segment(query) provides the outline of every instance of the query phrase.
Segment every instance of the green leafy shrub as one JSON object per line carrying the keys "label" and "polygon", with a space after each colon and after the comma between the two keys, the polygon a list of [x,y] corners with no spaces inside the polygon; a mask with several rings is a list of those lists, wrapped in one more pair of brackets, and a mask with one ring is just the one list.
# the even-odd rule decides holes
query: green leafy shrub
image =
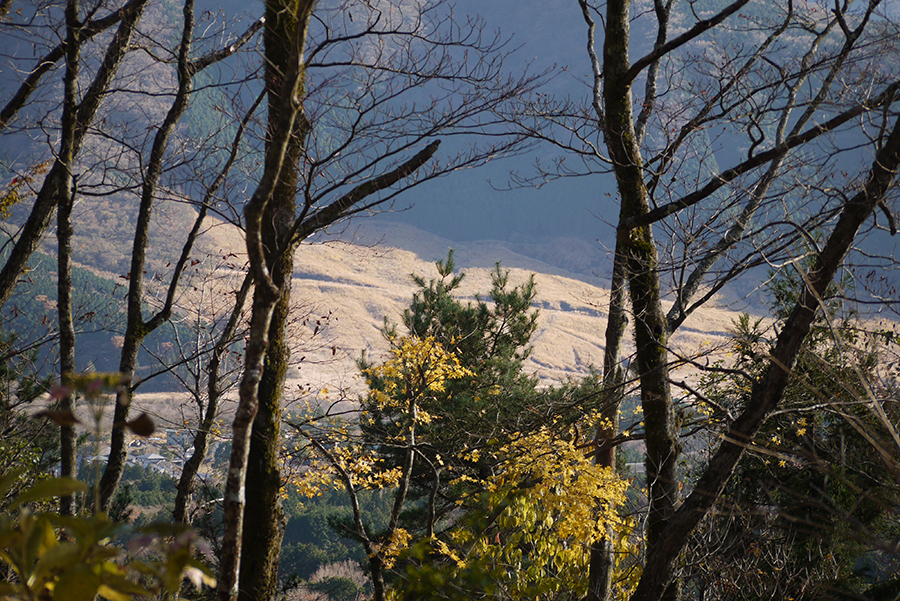
{"label": "green leafy shrub", "polygon": [[[99,595],[111,601],[127,601],[152,596],[161,596],[166,599],[178,599],[184,579],[189,579],[197,586],[215,586],[215,581],[206,567],[195,556],[201,544],[193,530],[186,526],[171,524],[153,524],[135,531],[138,536],[130,541],[130,553],[109,544],[122,526],[109,518],[105,512],[82,516],[61,516],[53,512],[31,511],[32,502],[85,491],[85,484],[71,478],[52,478],[38,482],[8,502],[8,511],[0,519],[0,561],[7,580],[0,583],[0,598],[18,601],[29,601],[53,599],[64,601],[92,601]],[[18,474],[11,474],[0,481],[0,497],[6,498]]]}

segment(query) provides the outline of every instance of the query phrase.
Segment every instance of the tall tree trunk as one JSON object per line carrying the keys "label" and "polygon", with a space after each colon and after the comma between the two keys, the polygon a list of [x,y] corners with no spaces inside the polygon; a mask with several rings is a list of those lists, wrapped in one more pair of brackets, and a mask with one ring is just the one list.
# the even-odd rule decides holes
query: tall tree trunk
{"label": "tall tree trunk", "polygon": [[[668,334],[665,316],[662,310],[657,252],[650,226],[617,231],[616,251],[622,253],[631,301],[636,345],[636,366],[639,376],[646,437],[647,456],[646,465],[649,488],[649,507],[646,538],[648,546],[652,546],[659,538],[674,512],[678,496],[676,468],[680,451],[668,375],[666,343]],[[610,0],[607,4],[607,15],[603,54],[605,141],[614,170],[621,202],[619,222],[648,213],[650,209],[638,139],[634,127],[629,53],[630,31],[629,14],[630,0]],[[669,594],[674,599],[678,594],[674,585]]]}
{"label": "tall tree trunk", "polygon": [[[174,294],[174,287],[180,275],[180,270],[176,268],[170,293],[163,308],[149,320],[144,321],[142,309],[144,298],[144,273],[151,221],[157,187],[163,168],[163,160],[169,140],[179,120],[186,110],[192,88],[193,71],[190,62],[193,27],[194,0],[185,0],[183,12],[183,30],[179,49],[177,94],[163,122],[156,133],[142,184],[140,205],[132,247],[127,300],[127,321],[119,368],[120,373],[128,377],[134,377],[138,353],[145,337],[168,320],[172,309],[171,298]],[[117,488],[125,466],[127,452],[126,443],[126,424],[134,386],[129,384],[117,393],[108,461],[100,482],[100,506],[105,509],[109,504]],[[189,239],[186,248],[188,253],[193,240]]]}
{"label": "tall tree trunk", "polygon": [[[271,599],[276,593],[285,517],[281,501],[281,474],[279,461],[284,383],[290,359],[290,350],[285,331],[289,316],[294,245],[289,241],[296,208],[299,166],[308,132],[308,125],[300,109],[295,118],[278,179],[264,214],[261,233],[266,263],[279,294],[270,322],[265,360],[258,392],[258,412],[252,428],[246,486],[255,493],[246,499],[239,600],[244,601]],[[305,35],[312,6],[295,8],[293,3],[285,0],[268,0],[266,4],[266,21],[264,35],[266,66],[265,76],[269,101],[268,129],[270,140],[282,120],[282,111],[297,110],[279,98],[282,75],[288,71],[293,39]],[[301,103],[306,90],[302,74],[294,91]],[[276,159],[267,153],[267,161]]]}
{"label": "tall tree trunk", "polygon": [[[72,313],[72,295],[71,242],[72,234],[71,213],[74,200],[75,186],[73,173],[74,161],[73,144],[77,106],[77,81],[79,72],[80,46],[79,40],[80,26],[78,19],[79,5],[77,0],[68,0],[65,11],[67,35],[66,48],[66,72],[64,80],[64,104],[63,108],[61,146],[59,160],[65,167],[66,183],[58,189],[57,210],[58,269],[57,288],[57,300],[60,343],[60,376],[63,383],[75,371],[75,334]],[[61,424],[60,429],[60,476],[75,477],[76,438],[73,424]],[[60,498],[60,515],[72,515],[74,511],[74,495],[65,495]],[[61,400],[60,409],[65,412],[74,412],[74,397],[67,393]]]}
{"label": "tall tree trunk", "polygon": [[[268,0],[266,10],[266,85],[269,92],[269,122],[264,169],[260,184],[245,208],[247,246],[250,269],[255,285],[244,371],[240,386],[239,403],[233,426],[233,442],[225,498],[225,528],[218,586],[218,598],[223,601],[235,601],[244,585],[242,564],[244,536],[254,536],[244,528],[248,461],[253,440],[251,433],[259,408],[261,383],[269,366],[268,346],[273,312],[283,295],[274,280],[291,274],[291,267],[277,261],[281,254],[291,253],[290,232],[293,222],[293,211],[283,211],[284,189],[290,188],[289,203],[293,206],[296,189],[296,160],[307,126],[302,115],[302,100],[305,89],[303,57],[309,20],[316,0],[304,0],[288,5],[276,0]],[[262,590],[260,580],[248,584],[261,600],[274,591]],[[294,184],[285,187],[281,172],[286,167],[293,173]],[[272,234],[284,235],[280,245],[266,246]],[[270,264],[283,271],[274,277],[269,268]],[[255,553],[255,540],[247,548],[248,553]],[[261,542],[268,547],[275,541],[270,538]],[[280,441],[262,441],[273,445]]]}
{"label": "tall tree trunk", "polygon": [[280,294],[273,311],[269,331],[269,344],[259,388],[259,409],[253,424],[247,468],[246,488],[254,493],[248,496],[244,528],[239,601],[253,601],[273,598],[276,592],[281,546],[284,532],[285,518],[281,500],[281,473],[279,463],[281,444],[282,392],[290,356],[290,351],[285,332],[285,325],[288,318],[293,260],[288,252],[273,264],[273,279],[279,286]]}
{"label": "tall tree trunk", "polygon": [[[611,282],[607,326],[605,336],[605,345],[603,375],[603,397],[601,413],[601,424],[597,427],[594,440],[594,463],[616,471],[616,447],[610,442],[619,432],[619,409],[624,396],[625,373],[621,365],[621,348],[628,321],[626,315],[626,280],[624,256],[616,251]],[[609,537],[596,541],[591,548],[589,571],[589,583],[586,601],[606,601],[611,591],[614,565],[614,546],[611,528]]]}
{"label": "tall tree trunk", "polygon": [[[183,11],[183,29],[177,65],[178,87],[175,99],[155,135],[141,189],[141,199],[133,243],[127,303],[127,323],[124,343],[120,358],[120,372],[129,377],[134,375],[139,350],[145,337],[170,319],[180,278],[184,271],[206,215],[209,197],[206,198],[191,230],[182,246],[181,254],[172,273],[163,306],[148,320],[144,320],[142,312],[144,290],[143,279],[152,213],[159,180],[163,170],[163,162],[169,141],[188,106],[193,87],[193,78],[198,72],[228,57],[249,41],[259,28],[258,24],[251,25],[243,35],[225,49],[215,50],[195,60],[191,60],[193,33],[194,0],[185,0]],[[117,396],[108,462],[100,483],[101,506],[105,508],[115,492],[124,469],[126,457],[125,432],[133,387],[125,387]],[[229,169],[237,150],[235,145],[223,172]],[[220,185],[224,175],[220,175],[211,188],[210,194]]]}

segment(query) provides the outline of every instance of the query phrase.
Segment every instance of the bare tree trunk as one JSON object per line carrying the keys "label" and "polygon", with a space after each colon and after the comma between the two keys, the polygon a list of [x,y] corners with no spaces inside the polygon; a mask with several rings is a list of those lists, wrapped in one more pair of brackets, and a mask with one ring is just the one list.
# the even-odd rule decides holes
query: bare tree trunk
{"label": "bare tree trunk", "polygon": [[[621,365],[621,349],[628,321],[626,314],[626,279],[624,257],[617,251],[614,256],[613,274],[611,279],[607,326],[606,330],[603,375],[603,397],[601,413],[601,423],[597,428],[594,440],[594,463],[616,471],[616,447],[610,442],[619,432],[619,408],[624,397],[624,383],[626,375]],[[591,547],[588,593],[585,601],[606,601],[611,591],[614,565],[614,548],[612,537],[597,540]]]}
{"label": "bare tree trunk", "polygon": [[[309,18],[315,0],[301,0],[292,16],[295,20],[291,35],[280,39],[284,56],[278,79],[269,81],[270,89],[278,85],[278,94],[270,96],[270,109],[277,119],[270,124],[264,172],[258,188],[244,209],[250,272],[256,284],[251,311],[250,331],[245,356],[244,374],[240,386],[239,403],[233,426],[233,443],[225,495],[225,528],[218,586],[218,596],[221,601],[235,601],[238,597],[238,583],[240,578],[246,495],[245,488],[251,441],[251,430],[259,408],[258,392],[263,373],[272,314],[281,294],[270,273],[267,258],[269,254],[264,246],[264,217],[271,214],[267,208],[281,180],[281,169],[289,159],[292,140],[296,131],[295,123],[301,116],[304,73],[303,57]],[[272,10],[279,11],[274,4]]]}
{"label": "bare tree trunk", "polygon": [[[79,73],[80,46],[79,42],[80,26],[78,19],[79,5],[77,0],[68,0],[65,11],[67,35],[66,46],[66,72],[64,80],[64,101],[62,123],[61,147],[58,159],[65,169],[67,182],[58,189],[57,207],[58,274],[57,283],[57,300],[59,327],[60,375],[62,383],[75,372],[75,335],[72,311],[72,296],[71,241],[72,235],[71,212],[74,201],[75,187],[73,174],[74,156],[72,145],[74,137],[77,106],[77,81]],[[76,440],[74,425],[60,424],[60,454],[61,464],[60,475],[64,477],[74,477],[76,468]],[[65,495],[60,498],[60,515],[72,515],[74,511],[74,495]],[[74,413],[74,397],[67,393],[60,401],[60,410]]]}
{"label": "bare tree trunk", "polygon": [[240,594],[238,599],[242,601],[254,601],[258,599],[271,599],[277,591],[278,572],[285,524],[285,517],[281,499],[282,480],[279,459],[282,441],[281,431],[283,388],[290,356],[285,330],[288,317],[291,288],[292,262],[291,257],[281,256],[273,267],[273,281],[279,285],[279,297],[273,311],[269,329],[269,343],[259,388],[259,410],[253,423],[247,468],[247,489],[254,491],[246,500],[242,556],[244,560],[240,574]]}
{"label": "bare tree trunk", "polygon": [[[621,350],[628,321],[626,314],[627,290],[627,278],[624,257],[617,242],[614,252],[606,332],[603,371],[603,397],[601,413],[601,422],[596,428],[593,442],[594,462],[615,471],[616,467],[616,447],[610,442],[619,431],[619,408],[624,395],[623,389],[625,374],[621,365]],[[606,601],[610,595],[613,581],[614,559],[613,533],[610,527],[607,537],[595,541],[591,547],[586,601]],[[603,69],[595,48],[595,35],[596,27],[587,0],[578,0],[587,26],[587,51],[591,63],[593,80],[591,104],[597,118],[598,127],[603,128],[606,121],[602,93]],[[596,508],[601,511],[605,508]]]}
{"label": "bare tree trunk", "polygon": [[863,189],[844,205],[839,219],[818,256],[814,268],[804,276],[806,284],[798,301],[777,338],[775,349],[765,374],[753,387],[746,408],[723,437],[723,442],[713,457],[690,495],[672,518],[669,525],[648,552],[641,580],[631,601],[654,601],[661,599],[672,578],[675,561],[686,543],[690,534],[721,493],[743,452],[766,417],[779,405],[799,351],[809,331],[827,287],[837,273],[861,226],[872,214],[893,184],[900,166],[900,120],[897,120],[882,149],[878,153]]}
{"label": "bare tree trunk", "polygon": [[[258,256],[251,259],[251,268],[264,277],[256,288],[265,287],[263,291],[255,293],[251,309],[250,331],[244,359],[244,374],[240,385],[239,403],[232,426],[232,451],[229,464],[224,501],[224,530],[217,595],[220,601],[236,601],[238,597],[238,580],[241,569],[241,551],[246,491],[245,486],[252,425],[258,410],[257,392],[262,371],[272,310],[277,300],[277,290],[272,287],[262,259]],[[257,236],[261,215],[247,228],[248,241]],[[258,207],[251,207],[251,213]]]}
{"label": "bare tree trunk", "polygon": [[[144,296],[144,269],[149,238],[150,222],[157,186],[163,167],[163,159],[168,143],[177,123],[187,108],[192,85],[193,75],[189,61],[193,31],[193,0],[185,0],[183,32],[179,49],[178,74],[178,90],[174,101],[155,136],[142,186],[141,200],[132,248],[127,301],[127,321],[119,368],[120,373],[127,377],[134,375],[139,350],[146,336],[168,320],[171,314],[171,303],[167,303],[152,319],[145,321],[142,312]],[[126,425],[133,389],[130,385],[123,388],[117,395],[110,446],[109,458],[100,483],[100,506],[105,509],[114,495],[125,466],[127,451],[125,441],[127,429]],[[180,273],[177,268],[172,280],[177,283]]]}
{"label": "bare tree trunk", "polygon": [[[676,468],[680,452],[668,376],[666,343],[668,334],[665,316],[662,310],[657,251],[650,227],[617,232],[616,252],[621,252],[630,291],[636,346],[636,365],[639,377],[646,436],[647,455],[646,464],[649,489],[649,512],[647,526],[647,544],[652,547],[673,515],[678,496]],[[643,163],[634,127],[629,56],[629,16],[630,0],[610,0],[607,4],[607,17],[604,44],[604,77],[605,141],[613,167],[621,200],[619,221],[649,213],[650,207],[644,177]],[[674,586],[670,598],[678,596]]]}
{"label": "bare tree trunk", "polygon": [[[187,109],[193,87],[193,77],[201,70],[228,57],[247,42],[258,29],[260,24],[253,24],[239,39],[224,50],[213,51],[193,61],[190,60],[193,32],[194,0],[185,0],[183,12],[184,27],[179,48],[178,68],[178,88],[174,101],[156,134],[147,164],[147,170],[142,182],[140,207],[133,242],[127,301],[127,323],[119,370],[126,376],[133,376],[140,347],[145,337],[170,319],[179,282],[206,214],[205,203],[182,247],[182,251],[171,276],[164,304],[157,313],[145,322],[142,312],[144,291],[143,280],[154,199],[163,167],[163,161],[169,141],[179,121]],[[107,506],[115,492],[125,466],[127,449],[125,443],[126,424],[133,388],[129,385],[117,394],[109,458],[100,483],[100,498],[103,509]]]}
{"label": "bare tree trunk", "polygon": [[[278,180],[264,213],[261,233],[266,261],[274,286],[280,291],[271,316],[265,361],[258,392],[258,412],[253,424],[248,460],[247,487],[255,493],[248,497],[241,554],[244,560],[240,575],[240,601],[252,601],[272,598],[276,593],[285,518],[281,500],[282,477],[279,462],[284,383],[290,360],[290,349],[286,333],[290,307],[294,244],[290,242],[296,208],[299,168],[309,127],[301,110],[297,110]],[[314,2],[302,3],[298,8],[283,0],[267,0],[266,5],[266,21],[264,35],[269,112],[269,135],[271,139],[282,120],[282,112],[296,110],[278,96],[283,92],[277,85],[283,73],[287,72],[291,59],[291,41],[305,36]],[[293,92],[302,102],[305,92],[305,82],[302,73]],[[267,154],[267,161],[275,159]]]}

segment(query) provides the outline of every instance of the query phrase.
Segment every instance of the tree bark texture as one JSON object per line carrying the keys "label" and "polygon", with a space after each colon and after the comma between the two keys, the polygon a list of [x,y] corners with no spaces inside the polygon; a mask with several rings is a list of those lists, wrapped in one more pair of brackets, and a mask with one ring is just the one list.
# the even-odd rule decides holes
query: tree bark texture
{"label": "tree bark texture", "polygon": [[[67,36],[66,43],[66,71],[64,79],[64,93],[61,144],[59,160],[66,170],[66,185],[60,186],[57,202],[57,229],[58,255],[57,302],[59,327],[60,381],[65,383],[69,376],[75,372],[75,334],[72,310],[72,233],[71,212],[74,200],[75,184],[73,175],[74,159],[73,144],[77,106],[77,82],[79,71],[80,47],[80,24],[78,20],[79,5],[78,0],[68,0],[65,11]],[[76,477],[76,437],[73,424],[60,424],[60,475],[64,477]],[[75,495],[65,495],[60,498],[60,515],[74,515]],[[75,406],[72,394],[66,394],[60,401],[60,410],[74,413]]]}
{"label": "tree bark texture", "polygon": [[[649,505],[646,536],[648,546],[654,545],[674,512],[679,490],[676,478],[676,468],[680,450],[668,377],[666,342],[668,333],[661,302],[657,252],[650,227],[646,226],[626,231],[617,231],[616,252],[622,256],[630,294],[636,349],[635,363],[639,377],[647,447],[646,469],[649,488]],[[629,71],[629,16],[630,0],[610,0],[607,4],[606,32],[603,53],[605,140],[616,178],[620,201],[620,221],[648,214],[650,207],[644,179],[643,163],[634,127],[631,86],[633,79]]]}
{"label": "tree bark texture", "polygon": [[[267,89],[273,91],[269,96],[269,123],[264,170],[259,186],[245,207],[246,235],[250,271],[256,285],[251,308],[250,332],[244,359],[244,371],[239,392],[239,403],[233,425],[233,442],[225,496],[225,528],[218,586],[218,598],[223,601],[235,601],[246,582],[240,577],[243,546],[245,513],[247,472],[252,436],[252,428],[260,406],[259,392],[268,360],[267,353],[273,312],[283,295],[276,282],[268,265],[279,265],[271,260],[290,248],[289,244],[279,247],[267,247],[267,236],[283,227],[287,219],[287,233],[293,223],[293,214],[268,206],[283,189],[281,171],[297,152],[296,140],[298,121],[302,121],[302,93],[304,89],[304,72],[303,57],[309,20],[315,1],[306,0],[287,6],[276,0],[270,0],[266,8]],[[276,65],[272,63],[269,54],[271,44],[273,53],[281,54]],[[265,230],[272,222],[273,214],[280,222],[271,230]],[[263,595],[265,590],[249,589]],[[295,191],[295,185],[291,190],[291,204]],[[257,587],[260,580],[247,585]],[[283,30],[274,29],[279,22]],[[277,574],[277,559],[274,568]]]}
{"label": "tree bark texture", "polygon": [[285,518],[281,500],[282,483],[279,456],[281,448],[281,425],[284,382],[290,358],[290,351],[285,334],[285,326],[288,319],[293,261],[288,252],[276,260],[272,270],[273,280],[279,287],[279,296],[273,310],[268,333],[269,340],[259,387],[259,407],[252,429],[247,467],[246,489],[253,492],[246,499],[246,515],[243,528],[242,560],[239,601],[252,601],[272,598],[276,593]]}
{"label": "tree bark texture", "polygon": [[[248,461],[246,487],[254,493],[246,499],[239,600],[244,601],[270,599],[277,593],[278,573],[285,520],[281,499],[282,478],[279,462],[284,383],[290,360],[290,348],[285,334],[289,317],[294,246],[290,241],[296,206],[300,162],[303,155],[308,126],[300,106],[295,107],[280,98],[282,76],[288,71],[293,39],[305,38],[313,3],[299,6],[284,0],[267,0],[264,35],[266,66],[265,74],[269,101],[268,132],[271,140],[282,120],[282,111],[295,111],[296,115],[273,193],[265,209],[261,233],[266,262],[274,285],[279,291],[270,322],[265,360],[258,391],[258,410],[252,429]],[[301,104],[305,94],[305,82],[302,73],[293,91]],[[267,152],[266,161],[275,160]]]}

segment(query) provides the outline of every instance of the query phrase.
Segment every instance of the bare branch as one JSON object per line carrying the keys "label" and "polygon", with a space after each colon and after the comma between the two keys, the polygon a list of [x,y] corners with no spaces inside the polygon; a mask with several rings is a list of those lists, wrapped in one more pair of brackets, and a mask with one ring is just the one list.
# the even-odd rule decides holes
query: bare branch
{"label": "bare branch", "polygon": [[633,217],[623,220],[617,229],[621,232],[626,232],[638,227],[649,225],[677,212],[700,202],[731,181],[785,154],[790,150],[828,133],[864,113],[889,101],[893,101],[895,92],[900,88],[900,83],[896,82],[890,85],[879,95],[844,112],[820,125],[811,128],[803,133],[788,137],[785,141],[769,150],[760,153],[736,166],[717,175],[706,185],[676,201],[658,207],[643,215]]}
{"label": "bare branch", "polygon": [[668,42],[658,47],[631,65],[624,77],[625,81],[631,82],[637,78],[643,69],[655,62],[660,58],[708,31],[716,26],[748,4],[750,0],[737,0],[711,18],[700,21],[687,31]]}
{"label": "bare branch", "polygon": [[[38,61],[37,65],[33,68],[26,79],[21,85],[13,97],[0,112],[0,132],[5,128],[25,104],[31,95],[37,88],[41,79],[66,53],[66,42],[62,42]],[[84,43],[132,14],[135,10],[142,10],[147,0],[131,0],[126,4],[105,17],[88,22],[78,32],[79,43]]]}
{"label": "bare branch", "polygon": [[440,140],[435,140],[407,161],[393,170],[374,178],[359,185],[336,201],[322,208],[315,211],[306,218],[295,223],[291,237],[291,244],[296,245],[313,233],[332,224],[346,215],[347,211],[363,199],[389,187],[412,174],[429,160],[437,150],[440,144]]}

